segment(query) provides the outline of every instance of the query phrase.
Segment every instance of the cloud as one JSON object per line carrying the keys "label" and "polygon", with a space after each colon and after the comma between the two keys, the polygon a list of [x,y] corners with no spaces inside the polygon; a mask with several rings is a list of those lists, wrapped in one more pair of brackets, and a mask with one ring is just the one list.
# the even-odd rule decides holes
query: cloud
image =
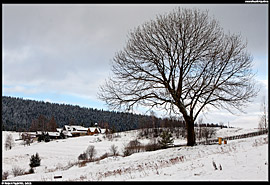
{"label": "cloud", "polygon": [[4,94],[16,93],[31,94],[39,93],[41,92],[37,89],[39,88],[23,85],[17,85],[13,86],[4,86]]}
{"label": "cloud", "polygon": [[[168,4],[144,5],[136,4],[132,5],[124,4],[113,5],[111,4],[103,5],[99,4],[77,5],[47,5],[43,4],[27,5],[22,5],[4,4],[3,9],[3,89],[4,95],[14,94],[21,96],[49,99],[53,101],[79,102],[81,104],[88,101],[102,107],[100,102],[96,96],[99,86],[111,75],[110,64],[116,52],[123,48],[127,40],[127,33],[134,28],[145,22],[155,18],[157,14],[162,14],[170,11],[178,6],[190,8],[194,7],[203,9],[204,10],[209,9],[209,16],[214,15],[224,29],[233,32],[241,32],[244,39],[248,38],[248,50],[254,57],[254,70],[258,72],[259,83],[262,84],[260,97],[268,94],[267,65],[267,44],[268,38],[267,31],[267,6],[261,5],[254,6],[246,5],[206,5]],[[217,121],[231,118],[226,112],[214,112],[211,120]],[[247,108],[248,112],[257,111],[257,106],[255,103]],[[260,102],[258,98],[256,101]]]}

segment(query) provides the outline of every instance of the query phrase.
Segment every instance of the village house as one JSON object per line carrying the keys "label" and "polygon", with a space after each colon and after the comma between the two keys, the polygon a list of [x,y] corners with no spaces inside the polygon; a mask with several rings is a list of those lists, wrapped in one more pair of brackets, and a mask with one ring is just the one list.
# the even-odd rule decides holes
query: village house
{"label": "village house", "polygon": [[61,137],[59,132],[47,132],[51,140],[52,139],[60,139]]}
{"label": "village house", "polygon": [[81,126],[73,125],[64,125],[63,130],[64,131],[66,131],[72,135],[72,137],[81,136],[86,135],[88,130],[89,129]]}
{"label": "village house", "polygon": [[93,135],[101,133],[100,130],[100,128],[96,127],[89,127],[87,131],[87,135]]}
{"label": "village house", "polygon": [[36,140],[36,134],[31,132],[25,132],[21,133],[19,137],[21,138],[19,139],[26,141],[24,140],[28,140],[32,141]]}
{"label": "village house", "polygon": [[28,140],[32,141],[37,140],[37,138],[41,135],[45,134],[49,136],[50,139],[58,139],[70,137],[75,137],[89,135],[105,134],[109,133],[109,129],[105,129],[98,127],[97,122],[94,127],[90,127],[86,128],[82,126],[74,125],[64,125],[63,128],[59,128],[55,129],[58,131],[54,132],[44,132],[40,131],[32,132],[25,132],[21,134],[20,135],[20,139],[24,140]]}
{"label": "village house", "polygon": [[60,139],[61,138],[60,133],[57,129],[57,132],[48,132],[36,131],[36,135],[35,133],[36,137],[38,137],[44,134],[49,136],[50,139]]}
{"label": "village house", "polygon": [[105,134],[106,134],[110,131],[107,129],[102,129],[99,127],[98,126],[96,122],[94,127],[90,127],[86,128],[81,126],[75,125],[64,125],[62,131],[58,130],[58,132],[63,132],[64,134],[69,136],[70,138],[71,136],[74,137],[88,135]]}

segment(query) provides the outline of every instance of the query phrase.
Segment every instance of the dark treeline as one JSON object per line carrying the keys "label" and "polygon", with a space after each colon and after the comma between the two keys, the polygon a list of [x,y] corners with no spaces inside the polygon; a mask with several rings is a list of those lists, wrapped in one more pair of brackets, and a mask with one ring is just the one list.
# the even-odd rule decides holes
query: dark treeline
{"label": "dark treeline", "polygon": [[[112,111],[99,110],[91,108],[87,108],[71,105],[45,102],[43,101],[27,100],[20,98],[2,96],[2,131],[32,131],[39,130],[41,125],[45,126],[47,130],[53,131],[65,125],[80,125],[86,127],[94,126],[94,123],[98,123],[99,126],[104,128],[106,127],[116,132],[118,132],[136,129],[166,127],[166,128],[185,127],[185,122],[181,120],[172,117],[170,118],[157,118],[153,112],[149,115],[142,115]],[[201,124],[200,126],[216,127],[220,125],[211,123],[213,124]],[[196,123],[195,126],[199,126]]]}
{"label": "dark treeline", "polygon": [[12,97],[2,96],[2,130],[17,131],[28,131],[35,130],[33,127],[35,122],[41,118],[47,121],[48,123],[51,122],[58,127],[63,127],[63,125],[79,125],[87,127],[92,126],[96,123],[100,126],[107,126],[117,132],[124,131],[141,128],[160,127],[158,126],[166,127],[170,127],[175,126],[182,127],[184,126],[183,122],[172,119],[166,118],[162,119],[154,116],[142,115],[112,111],[107,111],[90,108],[83,108],[78,106],[63,104],[52,103],[41,101],[27,100],[20,98],[16,98]]}

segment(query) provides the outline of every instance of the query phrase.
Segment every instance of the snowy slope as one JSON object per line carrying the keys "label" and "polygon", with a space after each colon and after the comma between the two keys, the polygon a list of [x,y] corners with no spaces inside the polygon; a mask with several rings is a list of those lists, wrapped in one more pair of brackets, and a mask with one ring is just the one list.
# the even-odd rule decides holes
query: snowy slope
{"label": "snowy slope", "polygon": [[[86,166],[71,165],[76,162],[79,155],[90,145],[94,145],[97,151],[96,158],[102,155],[106,152],[110,153],[109,149],[113,143],[118,147],[118,151],[122,154],[124,145],[137,136],[137,131],[122,132],[119,137],[109,141],[101,136],[86,136],[61,140],[52,141],[48,143],[34,143],[29,146],[20,145],[20,141],[16,141],[16,146],[11,150],[5,151],[3,148],[2,162],[3,166],[1,171],[8,171],[10,174],[7,180],[38,181],[53,181],[56,174],[63,177],[56,180],[66,181],[92,181],[121,180],[119,181],[140,180],[174,180],[245,180],[250,180],[263,181],[268,180],[268,135],[264,135],[251,138],[229,141],[227,145],[211,145],[207,146],[203,145],[191,147],[182,147],[172,148],[150,152],[137,153],[127,157],[109,157],[97,162],[87,163]],[[41,166],[36,168],[34,174],[13,177],[10,172],[14,166],[18,166],[26,171],[29,170],[29,162],[30,156],[36,153],[38,152],[41,158]],[[222,137],[256,131],[255,130],[233,129],[221,129],[216,132]],[[179,139],[174,143],[184,143],[187,141]],[[219,170],[214,170],[213,161],[216,165]],[[14,140],[18,133],[12,133]],[[3,140],[7,133],[3,131]],[[144,139],[141,143],[147,143],[148,141]]]}

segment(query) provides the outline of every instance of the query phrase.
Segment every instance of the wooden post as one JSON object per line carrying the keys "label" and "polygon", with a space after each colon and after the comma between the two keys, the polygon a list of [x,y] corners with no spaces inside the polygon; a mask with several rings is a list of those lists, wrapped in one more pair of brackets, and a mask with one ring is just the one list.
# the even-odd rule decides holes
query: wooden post
{"label": "wooden post", "polygon": [[222,143],[222,137],[218,137],[218,142],[220,146]]}

